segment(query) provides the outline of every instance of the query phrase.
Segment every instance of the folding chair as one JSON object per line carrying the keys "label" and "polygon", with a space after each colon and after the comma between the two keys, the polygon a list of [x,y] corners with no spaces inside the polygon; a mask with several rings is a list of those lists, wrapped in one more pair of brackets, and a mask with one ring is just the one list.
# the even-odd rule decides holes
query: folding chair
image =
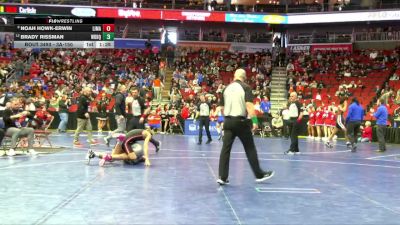
{"label": "folding chair", "polygon": [[272,130],[271,126],[269,122],[263,122],[262,124],[263,134],[264,132],[264,137],[271,137],[272,135]]}
{"label": "folding chair", "polygon": [[263,127],[262,126],[252,132],[253,134],[253,136],[258,134],[259,135],[262,137],[265,137],[265,133]]}
{"label": "folding chair", "polygon": [[181,133],[184,134],[182,126],[179,120],[175,117],[171,117],[169,120],[169,128],[167,132],[168,133],[170,134],[174,134],[174,131],[177,130]]}
{"label": "folding chair", "polygon": [[44,143],[44,141],[47,141],[52,149],[52,144],[49,138],[49,136],[51,133],[51,131],[48,131],[48,129],[52,123],[54,119],[54,115],[51,120],[47,122],[39,129],[35,129],[34,134],[35,140],[38,144],[40,148]]}

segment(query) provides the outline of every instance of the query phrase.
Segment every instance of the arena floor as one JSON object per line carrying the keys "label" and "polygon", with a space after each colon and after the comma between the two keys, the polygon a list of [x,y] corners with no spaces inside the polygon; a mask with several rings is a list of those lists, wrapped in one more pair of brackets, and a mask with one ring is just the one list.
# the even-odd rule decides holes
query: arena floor
{"label": "arena floor", "polygon": [[[240,142],[235,143],[231,158],[230,185],[221,187],[215,182],[218,171],[218,159],[222,142],[214,141],[209,145],[196,145],[196,137],[173,135],[155,137],[163,142],[162,148],[157,155],[151,147],[151,167],[125,165],[119,162],[115,162],[104,167],[98,167],[98,160],[93,160],[89,167],[84,162],[86,148],[72,148],[72,134],[52,135],[53,144],[69,147],[60,153],[41,155],[34,158],[28,156],[0,157],[0,224],[269,224],[273,225],[286,224],[311,224],[315,225],[330,224],[340,225],[351,224],[368,224],[387,225],[400,223],[400,155],[399,146],[389,145],[387,153],[379,154],[374,152],[377,148],[376,144],[360,144],[357,153],[350,153],[342,142],[338,142],[333,150],[326,149],[321,142],[300,140],[301,155],[285,156],[282,152],[288,149],[289,141],[277,138],[256,139],[261,164],[266,169],[276,170],[275,176],[265,184],[256,184]],[[105,145],[97,145],[94,150],[106,150]]]}

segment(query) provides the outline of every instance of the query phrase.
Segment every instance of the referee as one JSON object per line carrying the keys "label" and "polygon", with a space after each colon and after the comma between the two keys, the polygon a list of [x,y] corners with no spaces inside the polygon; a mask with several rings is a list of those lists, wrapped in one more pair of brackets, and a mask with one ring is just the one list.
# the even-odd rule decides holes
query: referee
{"label": "referee", "polygon": [[246,76],[245,70],[241,69],[236,69],[234,76],[234,81],[224,89],[221,99],[220,105],[225,117],[224,128],[223,146],[220,154],[219,167],[219,178],[217,181],[221,186],[229,183],[228,179],[230,154],[233,142],[238,136],[243,145],[250,165],[256,178],[256,182],[261,182],[270,178],[274,175],[274,171],[268,171],[266,172],[261,169],[259,163],[256,148],[252,134],[252,129],[254,130],[258,128],[258,121],[254,109],[252,92],[250,87],[244,83]]}
{"label": "referee", "polygon": [[301,123],[303,115],[303,112],[302,105],[298,100],[297,94],[296,92],[292,92],[291,94],[290,92],[290,97],[288,107],[288,114],[290,118],[288,122],[289,132],[291,143],[289,150],[284,153],[290,155],[299,154],[298,140],[298,136],[301,128]]}
{"label": "referee", "polygon": [[197,113],[196,118],[200,119],[199,120],[199,130],[198,141],[198,145],[202,145],[203,127],[205,127],[206,132],[208,139],[209,140],[205,143],[207,144],[211,143],[212,140],[209,128],[210,122],[210,111],[211,107],[210,103],[207,102],[205,98],[205,95],[200,95],[200,102],[197,106]]}

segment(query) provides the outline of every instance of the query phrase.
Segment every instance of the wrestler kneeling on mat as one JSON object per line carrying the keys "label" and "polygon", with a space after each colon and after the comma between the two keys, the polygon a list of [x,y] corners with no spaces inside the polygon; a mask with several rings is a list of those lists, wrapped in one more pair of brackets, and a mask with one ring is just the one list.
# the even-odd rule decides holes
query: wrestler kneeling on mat
{"label": "wrestler kneeling on mat", "polygon": [[[150,161],[148,155],[148,146],[150,141],[156,148],[156,152],[158,152],[162,143],[152,138],[152,134],[150,130],[136,129],[127,133],[126,136],[121,134],[117,139],[117,143],[111,153],[105,153],[95,152],[89,149],[86,156],[87,164],[89,164],[91,159],[97,157],[101,159],[98,165],[103,166],[107,161],[109,162],[115,160],[122,160],[126,163],[131,164],[136,164],[144,162],[146,166],[151,166]],[[138,143],[138,141],[144,141],[143,146]]]}

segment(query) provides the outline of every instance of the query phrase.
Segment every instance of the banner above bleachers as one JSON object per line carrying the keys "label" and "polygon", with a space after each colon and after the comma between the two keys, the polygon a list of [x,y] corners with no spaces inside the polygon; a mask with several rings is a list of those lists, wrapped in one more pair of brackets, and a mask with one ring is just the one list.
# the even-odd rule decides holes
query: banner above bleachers
{"label": "banner above bleachers", "polygon": [[62,5],[14,4],[4,3],[0,5],[0,14],[31,15],[75,16],[80,17],[93,17],[106,18],[129,19],[171,20],[186,21],[224,22],[241,23],[276,24],[306,24],[329,23],[356,22],[379,21],[396,21],[400,20],[400,10],[382,10],[350,12],[345,11],[339,12],[329,12],[298,14],[282,14],[260,13],[236,13],[234,12],[204,11],[172,10],[164,9],[152,9],[112,7],[80,6]]}

